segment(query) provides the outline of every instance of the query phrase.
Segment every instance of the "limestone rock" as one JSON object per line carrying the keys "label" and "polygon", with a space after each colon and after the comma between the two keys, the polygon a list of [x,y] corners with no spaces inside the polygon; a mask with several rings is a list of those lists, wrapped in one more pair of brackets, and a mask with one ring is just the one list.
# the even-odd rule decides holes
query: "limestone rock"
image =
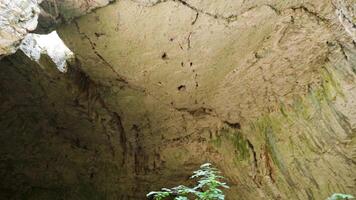
{"label": "limestone rock", "polygon": [[[260,0],[120,0],[83,16],[68,14],[68,24],[59,25],[58,33],[76,56],[75,62],[70,65],[66,74],[59,73],[49,58],[44,56],[38,64],[23,58],[20,52],[1,61],[0,82],[0,139],[7,142],[0,146],[0,189],[8,199],[26,197],[30,199],[109,199],[131,200],[142,199],[150,191],[182,184],[189,184],[188,176],[204,162],[211,162],[221,170],[231,188],[226,191],[228,200],[293,199],[324,200],[334,192],[353,193],[356,189],[356,50],[354,38],[354,9],[352,0],[335,1],[323,0],[283,0],[278,1]],[[90,7],[72,13],[85,13]]]}
{"label": "limestone rock", "polygon": [[84,0],[46,0],[41,3],[41,14],[39,18],[39,26],[36,32],[43,33],[47,33],[55,29],[58,24],[65,23],[69,23],[73,19],[80,16],[84,15],[98,8],[103,7],[114,1],[115,0],[90,0],[92,1]]}
{"label": "limestone rock", "polygon": [[[109,107],[122,114],[123,126],[134,149],[129,151],[135,153],[136,176],[140,177],[137,200],[146,192],[175,184],[184,173],[187,177],[192,166],[197,166],[206,161],[216,163],[228,177],[232,186],[226,199],[324,199],[335,191],[340,190],[351,193],[355,190],[355,110],[355,80],[356,53],[351,26],[347,24],[352,14],[352,1],[335,2],[314,0],[302,1],[230,1],[226,0],[212,1],[174,0],[158,1],[122,0],[81,18],[59,29],[59,34],[82,62],[82,68],[90,77],[111,90],[105,94]],[[340,11],[345,16],[340,20]]]}
{"label": "limestone rock", "polygon": [[[0,128],[1,132],[0,137],[1,141],[0,154],[1,161],[0,168],[0,193],[1,199],[126,199],[129,194],[135,192],[131,190],[134,182],[132,174],[123,167],[125,165],[124,150],[125,136],[120,125],[120,115],[107,110],[105,103],[98,99],[95,93],[96,84],[74,65],[69,68],[67,73],[61,73],[56,69],[56,65],[47,55],[43,55],[38,63],[33,61],[20,51],[0,60],[1,69],[0,74]],[[116,192],[127,190],[126,194]]]}
{"label": "limestone rock", "polygon": [[28,32],[32,31],[36,28],[38,16],[40,12],[39,3],[43,0],[2,0],[0,3],[0,56],[7,55],[15,52],[17,49],[21,41],[25,36]]}
{"label": "limestone rock", "polygon": [[356,4],[354,1],[350,0],[339,0],[337,1],[336,2],[336,12],[339,17],[340,22],[344,27],[348,34],[352,37],[355,42],[356,40]]}
{"label": "limestone rock", "polygon": [[[110,3],[113,0],[96,0],[92,1],[82,0],[78,1],[74,0],[56,1],[58,0],[46,0],[42,2],[42,0],[2,0],[0,3],[0,56],[8,55],[14,53],[18,48],[23,38],[30,32],[35,31],[41,33],[50,33],[59,23],[69,23],[72,19],[88,13],[97,8],[102,7]],[[39,26],[37,26],[39,22]]]}

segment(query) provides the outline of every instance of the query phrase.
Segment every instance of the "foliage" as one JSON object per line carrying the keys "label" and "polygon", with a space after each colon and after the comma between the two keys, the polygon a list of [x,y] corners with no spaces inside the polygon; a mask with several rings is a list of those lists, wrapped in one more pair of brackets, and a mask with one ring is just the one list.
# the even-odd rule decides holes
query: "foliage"
{"label": "foliage", "polygon": [[217,169],[212,167],[210,163],[205,164],[201,165],[199,170],[193,172],[192,179],[199,178],[198,183],[195,187],[192,188],[181,185],[171,188],[172,189],[163,188],[159,191],[154,191],[147,194],[147,197],[153,196],[153,200],[163,200],[169,197],[175,200],[189,200],[190,197],[194,197],[195,200],[224,200],[225,196],[223,193],[222,188],[229,188],[226,183],[219,181],[225,177],[218,175],[221,173]]}
{"label": "foliage", "polygon": [[328,200],[345,200],[354,199],[354,197],[352,195],[339,193],[334,193],[332,196],[327,199]]}

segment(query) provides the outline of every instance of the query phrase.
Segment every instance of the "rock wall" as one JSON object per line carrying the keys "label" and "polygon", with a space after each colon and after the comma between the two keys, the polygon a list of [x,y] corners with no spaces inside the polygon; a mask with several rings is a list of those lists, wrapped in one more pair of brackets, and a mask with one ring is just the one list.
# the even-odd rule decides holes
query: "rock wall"
{"label": "rock wall", "polygon": [[60,24],[65,23],[69,23],[73,19],[80,16],[84,15],[98,8],[103,7],[116,0],[44,0],[40,5],[42,9],[39,18],[39,25],[36,30],[36,32],[41,33],[47,33],[56,28]]}
{"label": "rock wall", "polygon": [[0,57],[14,53],[17,49],[21,41],[29,31],[32,31],[36,28],[38,16],[40,12],[39,4],[42,0],[2,0],[0,3]]}
{"label": "rock wall", "polygon": [[19,52],[16,54],[1,60],[0,85],[0,126],[2,143],[0,149],[0,199],[32,199],[36,200],[73,199],[126,199],[133,194],[133,177],[131,168],[125,168],[125,137],[119,115],[107,109],[105,102],[97,95],[95,83],[75,66],[72,64],[66,74],[59,72],[50,58],[43,55],[39,64],[30,60],[23,53]]}
{"label": "rock wall", "polygon": [[1,140],[6,142],[1,148],[0,191],[8,199],[144,199],[147,192],[188,182],[190,173],[204,162],[211,162],[223,172],[231,189],[227,190],[227,199],[235,200],[244,199],[324,199],[334,192],[353,193],[356,189],[356,84],[356,56],[354,9],[352,1],[322,1],[318,0],[298,1],[272,1],[264,0],[244,1],[220,0],[214,1],[184,0],[121,0],[59,27],[58,32],[78,58],[69,67],[67,74],[61,74],[45,58],[40,65],[29,61],[20,54],[1,60],[0,84]]}
{"label": "rock wall", "polygon": [[354,24],[353,19],[339,13],[353,13],[350,1],[204,1],[138,1],[122,0],[76,20],[70,25],[61,27],[58,32],[83,63],[83,69],[90,77],[111,89],[106,98],[110,107],[121,114],[126,135],[139,147],[135,150],[140,159],[136,160],[137,172],[142,179],[140,188],[157,188],[174,185],[181,180],[182,174],[188,175],[193,168],[206,161],[214,162],[224,173],[232,186],[226,199],[324,199],[335,191],[350,192],[355,191],[355,107],[355,43],[352,32],[348,31],[344,21]]}
{"label": "rock wall", "polygon": [[55,29],[58,24],[64,23],[68,23],[73,19],[88,13],[96,9],[107,5],[113,1],[111,0],[58,0],[2,0],[0,3],[0,58],[7,55],[15,53],[24,37],[29,33],[35,31],[39,33],[48,33]]}

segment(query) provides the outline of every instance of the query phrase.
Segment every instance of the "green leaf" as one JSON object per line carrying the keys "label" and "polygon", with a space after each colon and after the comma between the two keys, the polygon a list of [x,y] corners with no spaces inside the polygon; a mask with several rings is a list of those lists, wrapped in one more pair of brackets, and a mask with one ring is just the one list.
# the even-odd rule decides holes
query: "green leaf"
{"label": "green leaf", "polygon": [[339,193],[334,193],[332,196],[327,199],[328,200],[345,200],[354,199],[354,197],[352,195]]}
{"label": "green leaf", "polygon": [[188,198],[187,197],[179,196],[180,197],[176,197],[175,200],[188,200]]}
{"label": "green leaf", "polygon": [[153,195],[155,200],[162,200],[168,197],[174,198],[174,200],[189,200],[187,195],[192,195],[198,198],[195,200],[224,200],[225,196],[223,193],[222,188],[229,188],[226,183],[219,181],[225,177],[219,175],[220,173],[216,168],[210,167],[213,166],[209,163],[204,163],[206,164],[201,165],[199,170],[194,171],[191,178],[200,178],[196,186],[192,188],[182,185],[177,186],[170,189],[162,188],[160,192],[151,192],[146,195],[149,196]]}

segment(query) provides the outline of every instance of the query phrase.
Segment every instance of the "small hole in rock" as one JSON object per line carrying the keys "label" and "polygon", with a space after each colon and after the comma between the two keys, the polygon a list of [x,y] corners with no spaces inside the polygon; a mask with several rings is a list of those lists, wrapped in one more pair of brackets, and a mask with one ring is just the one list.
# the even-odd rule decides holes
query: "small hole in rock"
{"label": "small hole in rock", "polygon": [[241,124],[237,122],[235,123],[233,123],[225,121],[226,124],[230,127],[236,129],[241,129]]}
{"label": "small hole in rock", "polygon": [[100,37],[106,34],[104,33],[100,33],[96,32],[94,33],[96,37]]}
{"label": "small hole in rock", "polygon": [[185,85],[180,85],[178,88],[179,91],[185,91],[186,87]]}
{"label": "small hole in rock", "polygon": [[169,58],[168,57],[166,53],[167,52],[164,52],[161,57],[164,61],[165,60]]}

